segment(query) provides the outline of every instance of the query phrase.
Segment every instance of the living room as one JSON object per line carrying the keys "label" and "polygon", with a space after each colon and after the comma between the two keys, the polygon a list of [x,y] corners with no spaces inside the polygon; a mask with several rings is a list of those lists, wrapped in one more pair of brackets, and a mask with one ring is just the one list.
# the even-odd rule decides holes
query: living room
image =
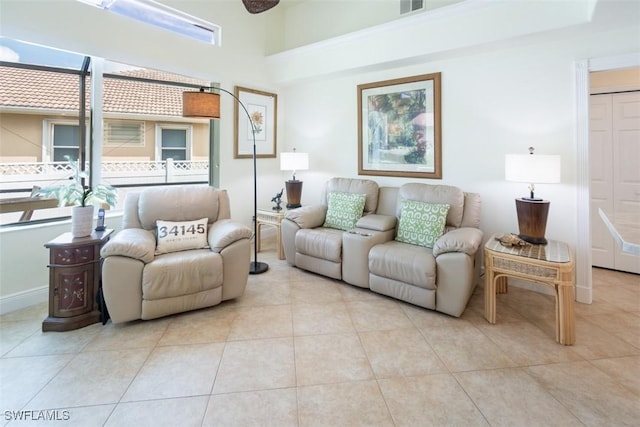
{"label": "living room", "polygon": [[[537,192],[551,203],[546,236],[569,243],[576,250],[576,301],[587,304],[593,301],[589,238],[588,155],[586,104],[589,71],[640,66],[640,15],[636,1],[517,2],[467,1],[364,28],[346,22],[387,7],[386,1],[367,3],[365,12],[355,7],[363,2],[328,2],[324,8],[316,1],[283,1],[276,8],[258,15],[249,15],[239,0],[211,1],[165,1],[168,5],[223,27],[222,46],[206,45],[106,13],[75,1],[41,2],[0,1],[0,26],[1,36],[220,83],[223,88],[242,86],[278,94],[277,151],[309,152],[310,168],[297,174],[304,181],[303,206],[318,203],[324,182],[333,177],[358,177],[357,85],[430,73],[442,73],[442,179],[421,181],[455,186],[482,195],[481,227],[486,238],[494,233],[518,231],[513,199],[527,194],[527,186],[504,180],[504,155],[524,152],[533,145],[537,153],[561,155],[562,163],[561,184],[538,186]],[[67,222],[0,231],[2,288],[11,283],[10,292],[1,291],[1,298],[32,295],[39,303],[48,280],[46,242],[70,228]],[[252,200],[244,195],[253,184],[251,160],[233,158],[233,98],[221,97],[220,187],[229,190],[232,217],[251,226]],[[258,159],[258,197],[264,206],[291,175],[280,170],[278,158]],[[399,186],[410,179],[376,175],[379,185]],[[116,211],[107,216],[108,225],[117,230],[122,219]],[[64,26],[51,16],[65,16]],[[333,34],[336,28],[344,28],[344,34]]]}

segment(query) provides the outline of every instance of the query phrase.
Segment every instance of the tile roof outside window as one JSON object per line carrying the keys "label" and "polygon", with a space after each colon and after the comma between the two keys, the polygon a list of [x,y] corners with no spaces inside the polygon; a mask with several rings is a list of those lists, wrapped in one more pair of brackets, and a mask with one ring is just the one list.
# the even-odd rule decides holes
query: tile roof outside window
{"label": "tile roof outside window", "polygon": [[[11,108],[24,108],[38,110],[50,110],[77,111],[79,107],[79,88],[77,75],[38,70],[0,66],[0,110]],[[174,86],[104,77],[104,105],[103,109],[105,113],[123,113],[147,115],[182,116],[182,93],[186,88]],[[137,69],[111,73],[120,75],[206,86],[209,86],[208,82],[153,70]],[[89,108],[89,101],[87,96],[87,108]]]}

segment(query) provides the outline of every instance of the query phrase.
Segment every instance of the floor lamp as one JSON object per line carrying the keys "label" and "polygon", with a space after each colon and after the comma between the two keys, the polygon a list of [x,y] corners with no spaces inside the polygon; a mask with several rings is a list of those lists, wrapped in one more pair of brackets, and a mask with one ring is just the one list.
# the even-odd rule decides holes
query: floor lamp
{"label": "floor lamp", "polygon": [[[220,119],[220,94],[211,92],[211,90],[214,90],[226,93],[233,97],[244,110],[251,125],[253,141],[253,170],[254,192],[254,213],[253,217],[254,229],[254,239],[257,235],[257,174],[255,126],[247,109],[237,96],[227,90],[217,87],[203,87],[197,92],[183,92],[183,117],[196,117],[214,119]],[[254,242],[254,261],[250,263],[250,274],[260,274],[268,271],[268,264],[262,262],[258,262],[257,247],[257,242]]]}

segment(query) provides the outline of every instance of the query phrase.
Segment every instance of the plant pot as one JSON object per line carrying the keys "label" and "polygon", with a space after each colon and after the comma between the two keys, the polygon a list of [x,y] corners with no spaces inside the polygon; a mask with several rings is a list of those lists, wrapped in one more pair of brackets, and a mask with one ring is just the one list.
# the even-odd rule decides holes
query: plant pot
{"label": "plant pot", "polygon": [[85,237],[90,235],[92,231],[93,225],[93,219],[94,205],[84,207],[80,206],[76,206],[72,208],[72,228],[71,232],[73,238],[80,237]]}

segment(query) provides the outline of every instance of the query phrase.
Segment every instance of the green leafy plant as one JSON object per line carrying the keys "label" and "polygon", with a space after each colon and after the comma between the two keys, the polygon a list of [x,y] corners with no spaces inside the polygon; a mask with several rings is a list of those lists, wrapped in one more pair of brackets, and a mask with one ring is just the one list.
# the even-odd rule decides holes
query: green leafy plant
{"label": "green leafy plant", "polygon": [[73,173],[69,178],[70,182],[63,184],[48,186],[40,189],[33,195],[38,196],[49,197],[57,199],[59,206],[80,206],[84,207],[93,204],[106,204],[112,207],[115,206],[117,199],[117,190],[111,186],[100,184],[95,185],[92,187],[82,185],[83,179],[88,179],[88,174],[80,169],[76,161],[72,160],[69,156],[65,156],[69,166]]}

